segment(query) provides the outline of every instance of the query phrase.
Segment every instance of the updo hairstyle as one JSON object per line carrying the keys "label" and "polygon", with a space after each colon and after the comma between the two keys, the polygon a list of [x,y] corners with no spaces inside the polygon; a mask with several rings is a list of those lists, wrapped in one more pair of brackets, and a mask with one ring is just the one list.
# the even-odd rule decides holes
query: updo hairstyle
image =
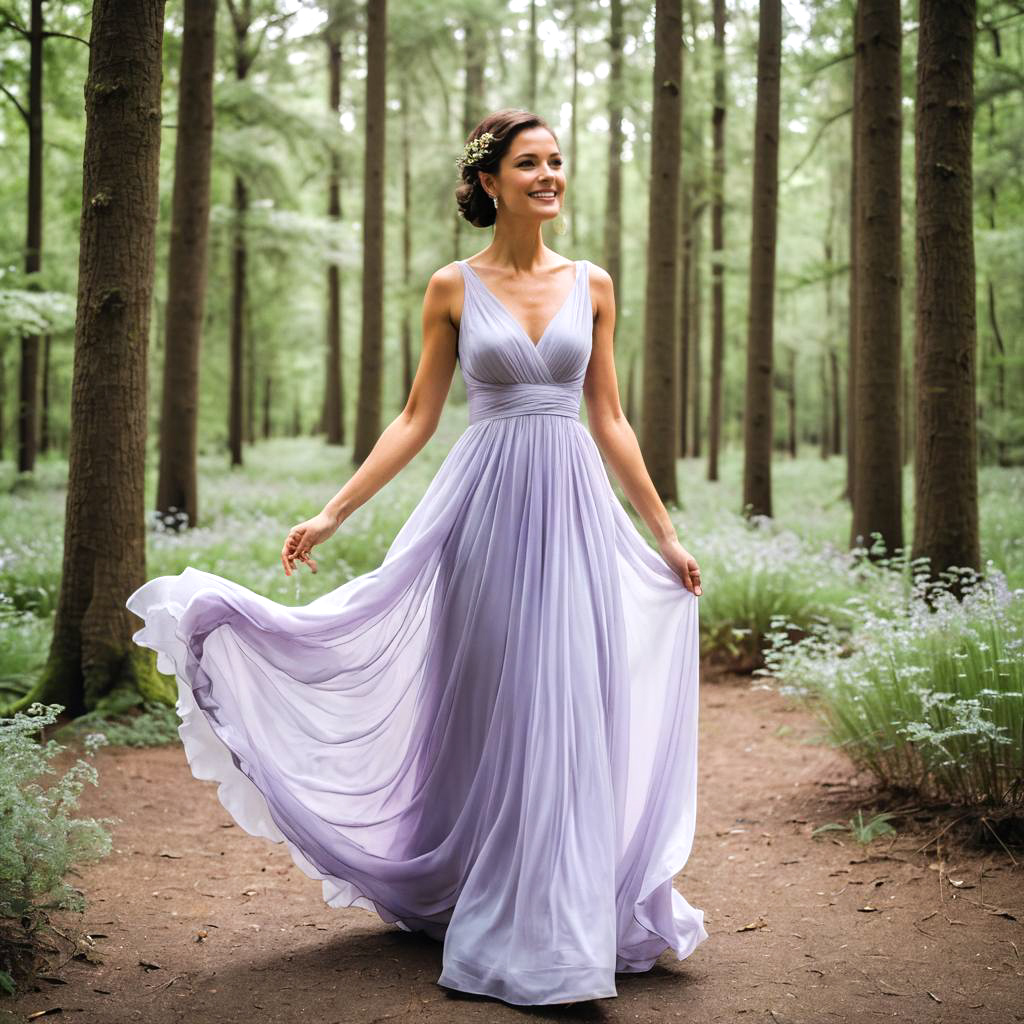
{"label": "updo hairstyle", "polygon": [[455,191],[459,212],[463,218],[476,227],[489,227],[495,223],[498,211],[479,179],[478,171],[497,174],[500,162],[514,138],[520,131],[539,126],[550,132],[557,142],[557,137],[545,120],[538,115],[522,109],[506,108],[489,114],[475,127],[466,141],[467,146],[488,131],[492,136],[484,155],[463,165],[460,172],[460,181]]}

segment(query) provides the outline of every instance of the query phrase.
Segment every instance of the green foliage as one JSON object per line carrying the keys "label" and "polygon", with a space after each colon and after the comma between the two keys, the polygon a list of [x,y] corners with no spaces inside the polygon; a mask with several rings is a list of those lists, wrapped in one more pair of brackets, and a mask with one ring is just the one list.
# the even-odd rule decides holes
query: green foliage
{"label": "green foliage", "polygon": [[[857,765],[872,772],[882,784],[965,804],[1024,806],[1024,590],[1010,591],[1003,574],[990,565],[985,579],[967,571],[952,571],[936,584],[929,581],[920,563],[909,563],[913,573],[909,593],[893,589],[869,602],[859,598],[849,603],[855,627],[843,631],[831,623],[817,623],[807,635],[793,640],[785,618],[776,619],[764,672],[778,679],[780,691],[805,703],[825,721],[832,742],[843,748]],[[964,600],[957,601],[952,586],[958,576],[966,579]]]}
{"label": "green foliage", "polygon": [[[105,739],[96,733],[85,736],[84,746],[85,759],[81,758],[47,787],[36,781],[45,774],[56,774],[51,761],[66,748],[52,739],[40,743],[33,735],[56,720],[63,706],[35,704],[28,711],[0,721],[0,854],[0,926],[9,934],[20,931],[30,937],[45,921],[48,909],[84,910],[84,893],[64,880],[74,867],[99,860],[110,852],[113,840],[103,825],[116,824],[116,819],[75,818],[73,814],[85,783],[98,785],[97,769],[90,762]],[[1,965],[7,976],[1,982],[9,991],[13,986],[10,962]]]}
{"label": "green foliage", "polygon": [[23,334],[43,334],[73,329],[75,317],[75,300],[73,296],[58,292],[35,291],[22,289],[0,289],[0,333],[18,337]]}
{"label": "green foliage", "polygon": [[867,846],[877,838],[884,835],[895,835],[895,829],[887,822],[897,816],[893,813],[887,812],[880,813],[865,821],[862,811],[858,810],[857,815],[846,824],[834,823],[825,824],[814,829],[810,835],[816,837],[829,832],[837,831],[848,832],[861,845]]}
{"label": "green foliage", "polygon": [[114,701],[101,701],[97,708],[75,719],[60,730],[61,734],[78,736],[88,733],[101,734],[111,746],[154,747],[178,743],[180,719],[174,707],[158,701],[148,700],[140,694],[119,693]]}

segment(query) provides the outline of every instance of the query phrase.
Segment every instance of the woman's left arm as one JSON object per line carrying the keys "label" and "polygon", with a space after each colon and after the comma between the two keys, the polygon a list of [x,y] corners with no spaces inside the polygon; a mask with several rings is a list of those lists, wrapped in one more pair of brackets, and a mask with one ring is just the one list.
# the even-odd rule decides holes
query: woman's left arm
{"label": "woman's left arm", "polygon": [[634,508],[650,529],[666,562],[676,571],[684,585],[696,595],[701,595],[700,571],[696,561],[680,542],[674,525],[649,475],[634,431],[621,409],[613,351],[615,316],[614,286],[610,274],[590,263],[590,291],[594,301],[594,323],[592,352],[583,387],[591,432],[601,452]]}

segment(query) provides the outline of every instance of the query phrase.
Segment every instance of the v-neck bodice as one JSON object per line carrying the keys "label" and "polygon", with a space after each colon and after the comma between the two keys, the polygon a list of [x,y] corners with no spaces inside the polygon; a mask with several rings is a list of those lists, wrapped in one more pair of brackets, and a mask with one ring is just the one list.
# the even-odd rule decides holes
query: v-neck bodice
{"label": "v-neck bodice", "polygon": [[583,383],[592,348],[593,316],[589,290],[588,260],[577,260],[573,286],[536,343],[466,261],[458,260],[464,283],[464,298],[458,338],[458,356],[469,399],[470,421],[535,413],[549,413],[578,418]]}
{"label": "v-neck bodice", "polygon": [[460,263],[470,271],[476,283],[493,301],[496,306],[506,315],[512,324],[519,328],[525,339],[536,347],[542,344],[550,328],[565,307],[573,297],[579,283],[581,267],[584,261],[574,261],[574,278],[573,283],[564,299],[542,332],[540,338],[534,341],[520,321],[513,315],[506,304],[486,285],[472,266],[463,259]]}

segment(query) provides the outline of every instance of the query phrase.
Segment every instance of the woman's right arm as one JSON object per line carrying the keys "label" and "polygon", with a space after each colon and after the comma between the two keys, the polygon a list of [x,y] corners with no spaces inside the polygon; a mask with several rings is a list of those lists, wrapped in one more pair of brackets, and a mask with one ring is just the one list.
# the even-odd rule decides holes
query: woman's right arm
{"label": "woman's right arm", "polygon": [[336,527],[384,486],[420,451],[436,430],[452,381],[456,363],[457,333],[452,317],[462,286],[459,268],[453,263],[436,271],[428,283],[423,301],[422,322],[422,348],[418,366],[405,407],[385,429],[366,458],[337,494],[328,502],[323,511]]}
{"label": "woman's right arm", "polygon": [[393,478],[425,444],[435,431],[453,378],[457,348],[457,334],[452,315],[461,294],[461,273],[454,263],[432,274],[424,296],[422,348],[418,367],[405,408],[382,433],[367,457],[338,493],[328,502],[321,513],[291,529],[280,554],[285,574],[291,576],[297,561],[303,561],[314,573],[318,570],[311,554],[313,547],[331,537],[345,519]]}

